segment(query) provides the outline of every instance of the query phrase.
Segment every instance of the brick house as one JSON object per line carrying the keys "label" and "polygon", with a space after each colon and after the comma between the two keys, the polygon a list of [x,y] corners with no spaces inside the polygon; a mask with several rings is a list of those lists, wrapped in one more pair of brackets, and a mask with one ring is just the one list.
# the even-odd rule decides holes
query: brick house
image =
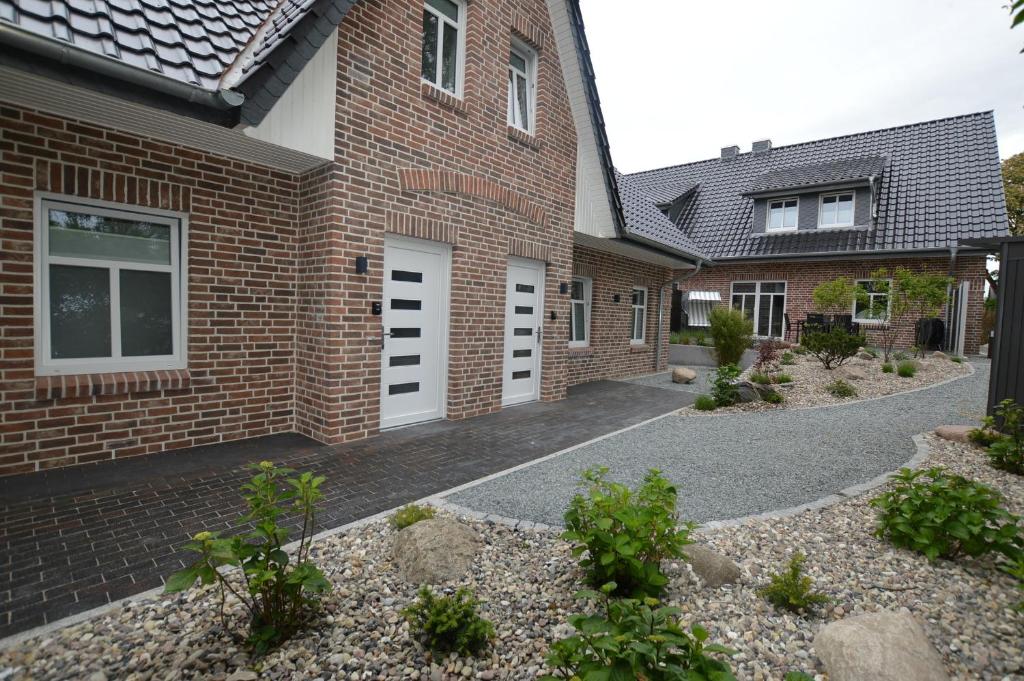
{"label": "brick house", "polygon": [[[730,304],[744,310],[754,321],[758,336],[796,338],[798,322],[814,311],[811,295],[817,284],[843,276],[870,288],[869,274],[876,269],[902,267],[954,277],[950,303],[942,313],[946,331],[946,347],[957,354],[978,352],[986,277],[986,251],[960,243],[966,239],[1007,235],[1008,225],[993,116],[986,112],[773,148],[769,140],[754,142],[750,152],[742,153],[734,146],[723,148],[719,158],[631,174],[626,179],[714,261],[677,286],[676,305],[688,308],[690,325],[706,325],[706,313],[714,304]],[[849,313],[871,339],[879,321],[870,317],[867,306],[855,303]],[[904,348],[915,343],[911,322],[900,324],[897,344]]]}
{"label": "brick house", "polygon": [[574,383],[665,367],[671,283],[707,258],[662,212],[617,187],[578,6],[575,0],[298,0],[47,3],[0,0],[0,474],[12,474],[291,431],[333,444],[373,435],[380,429],[439,418],[461,419],[531,400],[558,400]]}

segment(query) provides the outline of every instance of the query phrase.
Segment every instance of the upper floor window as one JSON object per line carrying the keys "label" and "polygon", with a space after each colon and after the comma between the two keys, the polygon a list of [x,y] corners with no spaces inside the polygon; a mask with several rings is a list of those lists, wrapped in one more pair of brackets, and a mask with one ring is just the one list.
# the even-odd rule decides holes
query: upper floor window
{"label": "upper floor window", "polygon": [[633,287],[632,293],[631,344],[643,344],[645,340],[646,312],[647,302],[647,289],[643,287]]}
{"label": "upper floor window", "polygon": [[592,280],[584,277],[573,277],[571,291],[570,330],[569,347],[585,347],[589,345],[589,327],[591,312],[592,288]]}
{"label": "upper floor window", "polygon": [[768,201],[767,231],[778,231],[793,230],[797,229],[798,207],[798,198],[787,198],[785,199],[772,200]]}
{"label": "upper floor window", "polygon": [[186,363],[185,343],[186,333],[184,270],[186,227],[184,217],[174,213],[67,198],[46,198],[40,198],[37,213],[39,246],[35,271],[39,282],[36,310],[36,370],[38,375],[55,375],[184,368]]}
{"label": "upper floor window", "polygon": [[524,131],[532,132],[534,124],[536,54],[520,42],[513,41],[510,51],[508,74],[508,123]]}
{"label": "upper floor window", "polygon": [[854,194],[850,192],[822,196],[819,214],[819,227],[835,227],[852,226],[854,222]]}
{"label": "upper floor window", "polygon": [[422,68],[421,72],[423,80],[455,95],[461,95],[464,33],[464,23],[465,6],[461,1],[445,0],[426,0],[423,17]]}

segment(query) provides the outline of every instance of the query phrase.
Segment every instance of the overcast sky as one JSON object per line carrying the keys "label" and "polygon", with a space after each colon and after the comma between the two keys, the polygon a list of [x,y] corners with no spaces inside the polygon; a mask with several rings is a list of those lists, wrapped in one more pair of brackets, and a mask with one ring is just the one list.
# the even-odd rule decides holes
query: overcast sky
{"label": "overcast sky", "polygon": [[1010,30],[1005,0],[794,0],[723,2],[716,0],[636,0],[627,3],[604,0],[581,0],[614,160],[621,171],[630,172],[716,157],[723,146],[735,144],[747,152],[753,140],[768,138],[779,145],[994,109],[1002,158],[1024,150],[1024,28]]}

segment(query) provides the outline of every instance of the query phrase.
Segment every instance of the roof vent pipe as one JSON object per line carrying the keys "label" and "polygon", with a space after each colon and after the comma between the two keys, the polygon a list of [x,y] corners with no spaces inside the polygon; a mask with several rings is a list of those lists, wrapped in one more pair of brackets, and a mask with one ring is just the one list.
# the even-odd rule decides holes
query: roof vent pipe
{"label": "roof vent pipe", "polygon": [[765,139],[763,140],[757,140],[752,143],[752,152],[756,154],[760,153],[764,153],[770,151],[772,147],[772,143],[770,139]]}
{"label": "roof vent pipe", "polygon": [[730,160],[736,158],[739,153],[739,146],[733,145],[734,146],[724,147],[721,150],[721,160]]}

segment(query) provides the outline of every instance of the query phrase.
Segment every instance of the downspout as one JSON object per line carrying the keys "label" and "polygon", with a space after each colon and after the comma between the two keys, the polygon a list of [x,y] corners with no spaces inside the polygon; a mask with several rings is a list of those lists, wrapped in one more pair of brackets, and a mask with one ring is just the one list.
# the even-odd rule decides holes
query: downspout
{"label": "downspout", "polygon": [[657,341],[656,350],[654,358],[654,371],[659,371],[660,365],[660,358],[663,338],[664,298],[664,294],[665,288],[688,280],[700,274],[704,261],[698,259],[695,269],[685,275],[674,278],[659,286]]}
{"label": "downspout", "polygon": [[956,262],[958,250],[958,246],[950,246],[950,262],[948,274],[949,280],[947,287],[947,299],[945,315],[946,319],[945,328],[945,332],[946,340],[944,349],[947,351],[953,351],[952,344],[954,341],[951,335],[953,308],[951,304],[953,297],[953,291],[955,287],[955,274]]}

